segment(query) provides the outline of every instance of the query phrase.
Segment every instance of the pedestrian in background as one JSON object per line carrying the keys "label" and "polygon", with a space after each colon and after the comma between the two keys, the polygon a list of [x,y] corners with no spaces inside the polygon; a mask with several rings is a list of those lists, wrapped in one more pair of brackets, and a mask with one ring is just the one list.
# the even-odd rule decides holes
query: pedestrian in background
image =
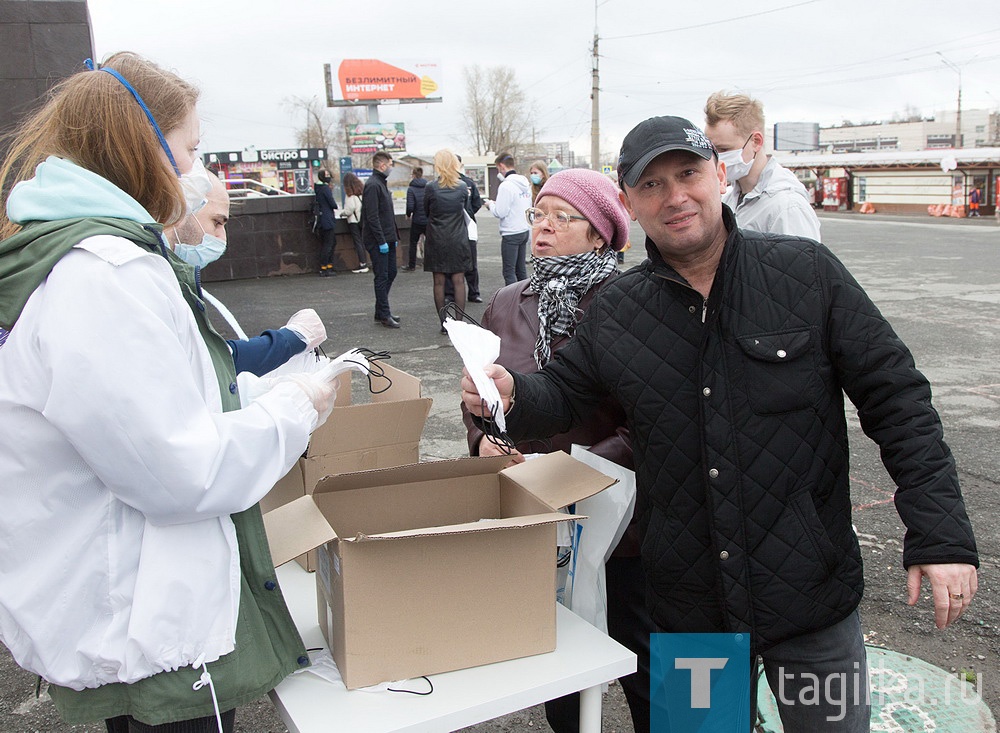
{"label": "pedestrian in background", "polygon": [[424,191],[428,181],[423,176],[423,167],[415,167],[412,172],[412,178],[407,189],[406,216],[410,221],[408,264],[402,268],[406,271],[415,271],[418,245],[421,236],[425,234],[427,223],[427,219],[424,207]]}
{"label": "pedestrian in background", "polygon": [[532,206],[536,202],[542,187],[549,178],[549,174],[547,165],[543,160],[538,160],[531,164],[529,171],[529,178],[532,190]]}
{"label": "pedestrian in background", "polygon": [[469,245],[471,261],[471,268],[464,274],[468,291],[467,302],[476,303],[482,303],[479,285],[478,256],[477,252],[478,244],[478,225],[476,219],[476,215],[483,205],[483,200],[476,184],[470,176],[466,175],[461,156],[456,155],[459,165],[459,177],[469,188],[470,194],[467,200],[466,209],[470,218],[469,227]]}
{"label": "pedestrian in background", "polygon": [[[468,241],[471,262],[470,269],[466,271],[465,276],[466,285],[468,290],[467,303],[482,303],[479,282],[478,259],[478,226],[476,215],[483,205],[483,200],[475,181],[465,173],[465,169],[460,155],[455,155],[459,165],[459,178],[468,186],[470,194],[466,203],[466,211],[469,217],[468,226]],[[445,279],[445,303],[454,302],[454,287],[450,278]]]}
{"label": "pedestrian in background", "polygon": [[982,196],[979,186],[975,186],[970,193],[970,204],[969,208],[970,210],[969,217],[980,217],[979,209]]}
{"label": "pedestrian in background", "polygon": [[456,307],[464,311],[466,300],[463,279],[471,264],[466,207],[470,194],[468,186],[460,179],[458,158],[449,150],[445,149],[437,152],[433,158],[437,179],[425,187],[424,206],[427,219],[424,254],[424,270],[433,273],[433,296],[436,310],[442,323],[440,331],[446,333],[443,323],[442,311],[445,305],[445,280],[450,278],[454,290]]}
{"label": "pedestrian in background", "polygon": [[820,223],[805,187],[793,173],[778,163],[776,159],[764,152],[765,134],[763,106],[759,101],[746,95],[717,92],[709,97],[705,105],[706,125],[704,132],[718,152],[719,160],[726,165],[726,180],[729,186],[722,200],[734,213],[741,229],[800,237],[820,241]]}
{"label": "pedestrian in background", "polygon": [[108,732],[233,731],[236,707],[263,695],[309,660],[275,578],[258,502],[295,463],[313,431],[333,410],[334,390],[306,373],[268,383],[246,374],[237,379],[229,349],[207,322],[197,272],[167,248],[159,224],[175,225],[195,206],[186,194],[198,144],[197,89],[172,73],[132,53],[118,53],[98,69],[73,74],[53,89],[37,112],[23,120],[0,168],[0,189],[10,192],[0,219],[0,445],[0,634],[19,665],[45,679],[58,712],[69,725],[104,720]]}
{"label": "pedestrian in background", "polygon": [[[534,373],[571,339],[577,324],[602,289],[618,275],[615,253],[628,242],[630,221],[616,185],[600,172],[573,168],[555,173],[543,187],[534,207],[527,211],[532,228],[532,278],[501,288],[489,302],[481,324],[500,337],[499,365],[524,373]],[[655,630],[644,602],[637,515],[633,519],[605,566],[608,634],[638,655],[637,672],[621,679],[636,733],[649,732],[649,635]],[[573,444],[589,446],[589,450],[628,469],[634,467],[624,410],[612,399],[605,396],[576,428],[543,441],[518,442],[513,459],[522,463],[525,454],[562,450],[569,453]],[[555,733],[579,732],[579,694],[574,694],[545,703],[547,721]],[[463,405],[470,455],[497,455],[508,452],[484,436]]]}
{"label": "pedestrian in background", "polygon": [[393,166],[392,156],[381,151],[374,154],[372,160],[372,174],[365,183],[362,195],[362,239],[372,263],[374,275],[375,309],[374,320],[387,328],[400,328],[400,320],[393,315],[389,303],[389,293],[397,272],[396,253],[398,239],[393,202],[387,183],[389,172]]}
{"label": "pedestrian in background", "polygon": [[527,278],[526,263],[525,259],[529,238],[530,228],[527,222],[525,212],[531,205],[531,187],[527,178],[516,172],[514,157],[508,153],[501,153],[495,160],[500,183],[496,201],[486,200],[486,204],[491,213],[500,220],[502,267],[505,286]]}
{"label": "pedestrian in background", "polygon": [[318,179],[314,187],[318,216],[318,227],[321,239],[321,247],[319,263],[319,275],[324,276],[336,275],[333,263],[333,254],[335,246],[336,203],[333,196],[330,184],[332,177],[331,173],[326,169],[321,169],[317,175]]}
{"label": "pedestrian in background", "polygon": [[362,232],[361,219],[363,184],[356,174],[349,171],[344,174],[342,182],[344,188],[345,200],[343,215],[346,221],[355,248],[359,266],[351,272],[358,273],[366,273],[370,270],[367,265],[367,252],[362,241]]}

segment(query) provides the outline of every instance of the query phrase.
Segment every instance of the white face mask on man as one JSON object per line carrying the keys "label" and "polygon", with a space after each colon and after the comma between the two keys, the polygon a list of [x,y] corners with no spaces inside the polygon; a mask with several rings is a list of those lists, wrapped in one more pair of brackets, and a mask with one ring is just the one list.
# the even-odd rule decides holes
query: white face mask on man
{"label": "white face mask on man", "polygon": [[747,143],[749,143],[753,136],[751,135],[741,148],[719,153],[719,161],[725,164],[727,183],[732,184],[749,174],[756,157],[756,151],[750,161],[744,161],[742,155]]}
{"label": "white face mask on man", "polygon": [[188,214],[194,214],[201,210],[207,202],[207,197],[212,188],[212,181],[200,158],[195,158],[191,171],[181,175],[179,179],[184,196]]}

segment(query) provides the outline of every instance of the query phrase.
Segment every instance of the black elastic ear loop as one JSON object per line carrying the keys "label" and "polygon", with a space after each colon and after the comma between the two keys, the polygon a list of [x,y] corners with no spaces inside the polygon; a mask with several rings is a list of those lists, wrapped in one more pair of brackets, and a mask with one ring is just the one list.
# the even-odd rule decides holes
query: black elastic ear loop
{"label": "black elastic ear loop", "polygon": [[387,688],[387,691],[392,692],[407,693],[422,696],[431,695],[434,691],[433,684],[427,676],[423,676],[413,679],[422,679],[426,681],[430,689],[426,691],[409,690],[403,689]]}
{"label": "black elastic ear loop", "polygon": [[[390,360],[391,356],[388,351],[375,351],[365,348],[358,348],[356,351],[366,358],[367,364],[362,364],[359,362],[352,362],[364,367],[368,383],[370,394],[380,394],[391,388],[392,382],[379,362],[386,360]],[[388,383],[383,389],[377,390],[374,387],[372,378],[374,376],[384,380]]]}
{"label": "black elastic ear loop", "polygon": [[482,325],[466,312],[462,309],[452,300],[439,310],[439,316],[442,323],[449,315],[453,320],[464,321],[482,328]]}
{"label": "black elastic ear loop", "polygon": [[516,448],[513,441],[505,431],[500,431],[496,419],[500,406],[488,407],[485,401],[481,399],[481,410],[485,413],[489,413],[489,418],[484,416],[483,421],[483,425],[484,439],[488,440],[499,448],[506,455],[512,455]]}

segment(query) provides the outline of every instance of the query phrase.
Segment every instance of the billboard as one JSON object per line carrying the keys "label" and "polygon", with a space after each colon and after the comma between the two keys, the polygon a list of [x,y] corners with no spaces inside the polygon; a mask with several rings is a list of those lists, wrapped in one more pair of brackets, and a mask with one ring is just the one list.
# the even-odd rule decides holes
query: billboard
{"label": "billboard", "polygon": [[424,60],[401,60],[385,61],[378,59],[345,59],[326,64],[328,106],[338,106],[337,102],[350,104],[367,101],[394,100],[410,102],[441,102],[440,88],[441,72],[437,62]]}
{"label": "billboard", "polygon": [[364,123],[349,125],[347,131],[350,154],[372,154],[382,151],[390,153],[406,153],[405,124],[400,122],[394,123],[386,122],[384,123]]}
{"label": "billboard", "polygon": [[774,151],[803,151],[819,149],[819,123],[786,122],[774,124]]}

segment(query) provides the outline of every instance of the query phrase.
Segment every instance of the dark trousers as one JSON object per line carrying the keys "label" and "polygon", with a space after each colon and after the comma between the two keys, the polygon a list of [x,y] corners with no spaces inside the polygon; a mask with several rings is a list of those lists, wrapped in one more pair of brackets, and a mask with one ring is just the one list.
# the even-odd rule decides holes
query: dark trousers
{"label": "dark trousers", "polygon": [[319,263],[321,267],[327,265],[332,265],[333,261],[333,253],[335,245],[335,230],[331,228],[327,230],[321,230],[321,250]]}
{"label": "dark trousers", "polygon": [[364,267],[367,262],[367,255],[366,250],[362,242],[362,232],[360,223],[346,222],[351,235],[359,263],[359,267]]}
{"label": "dark trousers", "polygon": [[391,315],[391,311],[389,303],[389,292],[397,273],[396,254],[396,242],[390,242],[388,254],[379,253],[379,244],[365,246],[371,261],[374,274],[375,309],[375,317],[380,320],[388,319]]}
{"label": "dark trousers", "polygon": [[[465,272],[465,280],[468,291],[468,299],[481,297],[479,287],[479,277],[477,261],[477,240],[469,240],[469,245],[472,265],[470,270]],[[450,278],[445,281],[445,301],[454,301],[454,287]]]}
{"label": "dark trousers", "polygon": [[[650,729],[650,654],[649,650],[650,636],[656,629],[646,609],[643,589],[645,582],[639,557],[611,557],[606,564],[607,606],[608,634],[637,655],[637,671],[619,680],[629,706],[635,733],[649,733]],[[546,719],[554,733],[579,733],[579,693],[545,702]]]}
{"label": "dark trousers", "polygon": [[[149,725],[136,720],[131,716],[119,716],[105,720],[108,733],[217,733],[218,729],[217,721],[214,715],[206,717],[158,725]],[[233,733],[235,720],[235,709],[221,713],[224,733]]]}
{"label": "dark trousers", "polygon": [[526,263],[525,259],[527,247],[530,237],[530,231],[501,236],[502,269],[505,285],[509,285],[515,282],[527,279]]}
{"label": "dark trousers", "polygon": [[415,269],[418,245],[419,239],[421,235],[425,234],[426,228],[426,224],[418,224],[411,222],[410,229],[409,242],[408,261],[407,265],[409,269]]}
{"label": "dark trousers", "polygon": [[[792,733],[806,731],[810,733],[867,733],[870,729],[870,709],[868,671],[863,635],[859,615],[856,610],[844,620],[830,627],[781,642],[761,655],[768,683],[777,702],[783,730]],[[803,703],[803,698],[816,688],[825,691],[818,702]],[[751,686],[751,720],[756,719],[756,685]]]}

